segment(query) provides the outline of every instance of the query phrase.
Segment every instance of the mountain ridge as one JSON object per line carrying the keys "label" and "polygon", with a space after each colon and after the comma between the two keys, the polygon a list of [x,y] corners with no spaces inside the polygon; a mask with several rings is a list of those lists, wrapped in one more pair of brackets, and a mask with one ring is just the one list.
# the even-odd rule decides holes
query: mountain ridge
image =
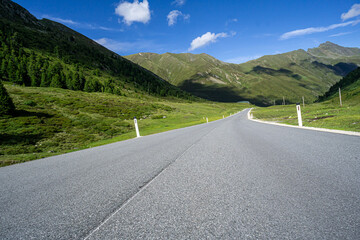
{"label": "mountain ridge", "polygon": [[[199,54],[183,53],[179,54],[169,53],[162,54],[140,53],[124,57],[152,71],[173,84],[195,95],[218,101],[234,101],[248,100],[255,104],[268,105],[281,101],[284,96],[290,102],[297,102],[304,95],[309,103],[314,101],[345,75],[360,65],[360,48],[346,48],[330,42],[326,42],[315,48],[311,48],[307,50],[300,49],[285,53],[273,55],[268,55],[240,64],[226,63],[206,54]],[[233,96],[229,99],[229,94]]]}

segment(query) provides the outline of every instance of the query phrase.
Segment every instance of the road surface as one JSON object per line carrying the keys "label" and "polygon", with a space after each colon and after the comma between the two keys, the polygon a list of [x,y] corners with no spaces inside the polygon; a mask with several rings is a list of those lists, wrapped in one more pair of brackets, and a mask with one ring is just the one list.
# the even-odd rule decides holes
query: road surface
{"label": "road surface", "polygon": [[283,127],[249,121],[246,117],[247,110],[231,117],[214,122],[125,141],[67,154],[6,167],[0,168],[0,239],[212,239],[360,239],[360,137]]}

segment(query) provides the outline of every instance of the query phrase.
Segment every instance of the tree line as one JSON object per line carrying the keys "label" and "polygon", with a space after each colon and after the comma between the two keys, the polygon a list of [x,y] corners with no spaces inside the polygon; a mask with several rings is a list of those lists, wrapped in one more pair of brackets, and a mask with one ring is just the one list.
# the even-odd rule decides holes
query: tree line
{"label": "tree line", "polygon": [[[1,63],[0,68],[0,75],[3,80],[26,86],[41,87],[54,87],[91,92],[106,92],[121,95],[122,89],[125,85],[133,86],[134,90],[145,92],[151,95],[160,96],[172,96],[185,99],[194,100],[193,96],[173,86],[147,70],[117,55],[108,56],[93,46],[89,46],[82,43],[78,42],[71,37],[68,39],[60,36],[57,42],[51,35],[53,31],[48,32],[50,38],[46,45],[46,49],[34,51],[25,37],[31,33],[31,39],[38,39],[38,43],[44,40],[39,36],[43,33],[36,33],[22,28],[20,32],[4,27],[0,27],[0,41],[1,45],[0,54]],[[101,73],[107,72],[113,78],[100,78]],[[52,50],[48,49],[52,46]]]}

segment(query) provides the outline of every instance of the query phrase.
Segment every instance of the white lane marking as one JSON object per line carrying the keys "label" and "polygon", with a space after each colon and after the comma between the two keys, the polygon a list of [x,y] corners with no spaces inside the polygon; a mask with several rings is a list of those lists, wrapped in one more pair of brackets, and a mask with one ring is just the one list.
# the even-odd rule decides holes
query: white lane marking
{"label": "white lane marking", "polygon": [[170,167],[191,149],[197,144],[205,137],[219,127],[215,127],[212,129],[195,142],[190,146],[172,162],[163,169],[152,179],[147,183],[137,192],[131,197],[124,202],[119,208],[104,220],[100,223],[100,225],[90,232],[83,240],[87,240],[96,232],[106,223],[115,215],[119,212],[125,207],[135,198],[146,189],[147,189],[150,184],[163,174]]}

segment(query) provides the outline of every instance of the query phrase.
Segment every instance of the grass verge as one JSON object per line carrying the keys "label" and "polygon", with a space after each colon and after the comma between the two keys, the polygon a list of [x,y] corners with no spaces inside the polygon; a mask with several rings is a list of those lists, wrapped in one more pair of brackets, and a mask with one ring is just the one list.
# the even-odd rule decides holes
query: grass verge
{"label": "grass verge", "polygon": [[191,102],[177,99],[161,99],[145,95],[138,96],[135,98],[119,96],[103,93],[90,93],[53,88],[23,87],[4,83],[6,88],[13,100],[17,109],[14,116],[0,116],[0,166],[4,166],[60,154],[132,138],[136,137],[133,122],[133,117],[137,116],[141,135],[143,136],[198,124],[205,123],[207,116],[210,122],[249,107],[248,104],[238,103]]}
{"label": "grass verge", "polygon": [[[351,131],[360,132],[360,102],[354,101],[344,102],[343,106],[340,108],[338,97],[325,102],[311,104],[309,105],[301,106],[302,114],[303,126]],[[296,105],[287,105],[285,106],[274,106],[265,108],[255,107],[252,112],[254,118],[262,120],[294,125],[298,125]]]}

